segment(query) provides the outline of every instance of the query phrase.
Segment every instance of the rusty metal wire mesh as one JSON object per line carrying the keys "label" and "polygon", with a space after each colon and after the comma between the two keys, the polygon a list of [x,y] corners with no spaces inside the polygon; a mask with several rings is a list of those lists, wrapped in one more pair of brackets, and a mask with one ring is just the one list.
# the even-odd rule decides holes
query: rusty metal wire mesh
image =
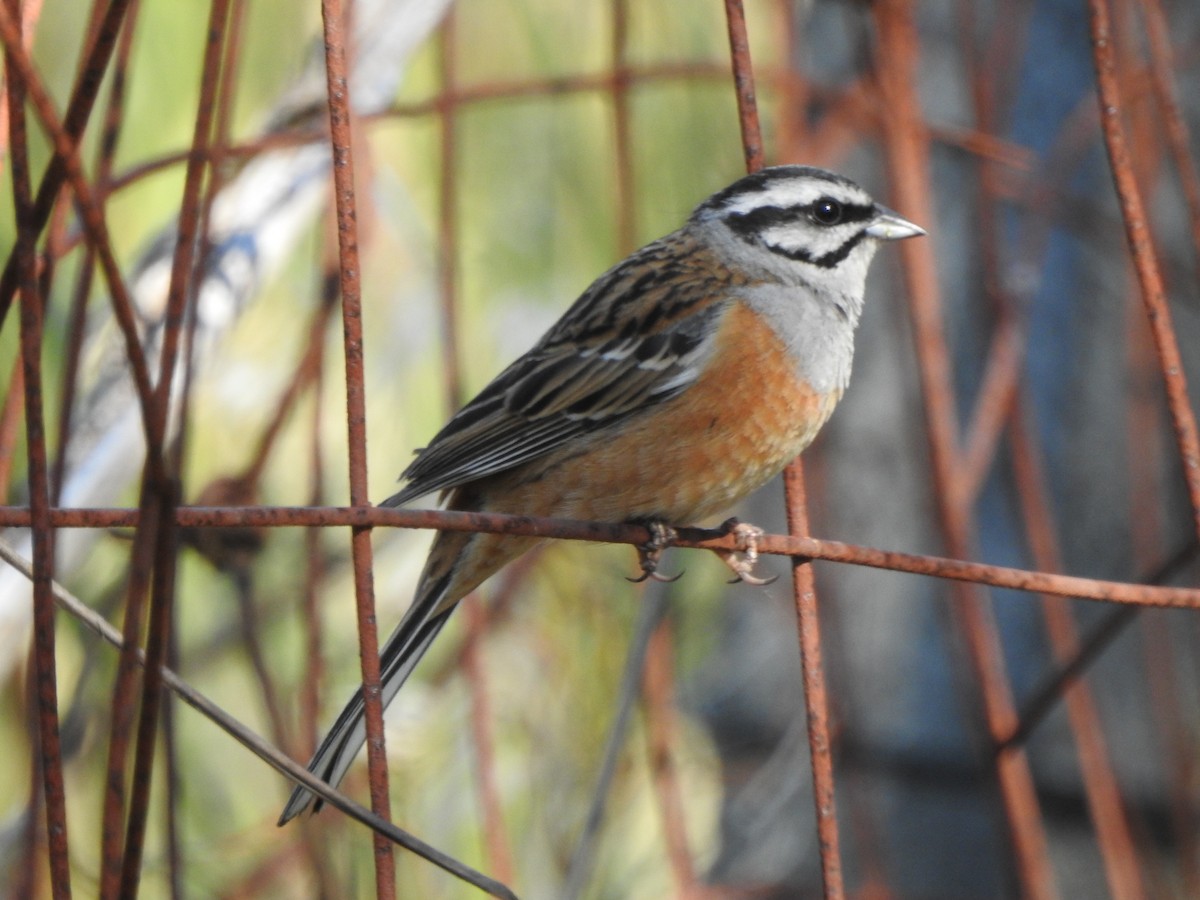
{"label": "rusty metal wire mesh", "polygon": [[[0,871],[13,896],[123,895],[442,896],[458,889],[443,869],[498,895],[561,896],[1200,896],[1195,764],[1200,446],[1188,383],[1200,376],[1200,190],[1193,133],[1200,111],[1200,12],[1181,0],[704,4],[461,0],[327,0],[298,17],[292,2],[95,0],[83,18],[62,0],[2,0],[0,35],[7,53],[0,121],[6,184],[0,289],[0,475],[8,568],[0,575],[0,649],[11,782],[0,789]],[[561,311],[592,274],[678,222],[700,197],[763,162],[805,162],[845,171],[932,233],[877,264],[850,392],[824,436],[779,485],[752,499],[741,515],[770,529],[761,551],[790,560],[794,589],[718,591],[699,553],[675,551],[688,577],[639,600],[620,578],[630,560],[573,544],[512,566],[486,596],[466,603],[459,636],[406,688],[389,727],[368,704],[369,754],[322,816],[276,831],[274,817],[292,779],[350,683],[379,681],[375,609],[386,628],[402,609],[421,556],[419,529],[494,530],[620,545],[645,541],[641,526],[372,508],[413,446]],[[727,536],[684,528],[681,547],[730,547]]]}

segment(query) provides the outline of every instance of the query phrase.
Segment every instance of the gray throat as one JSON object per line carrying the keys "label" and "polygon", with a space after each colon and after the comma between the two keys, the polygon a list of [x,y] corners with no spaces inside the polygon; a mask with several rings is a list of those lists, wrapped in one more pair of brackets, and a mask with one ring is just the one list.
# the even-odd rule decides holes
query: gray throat
{"label": "gray throat", "polygon": [[831,293],[816,287],[776,284],[760,284],[743,290],[745,303],[760,314],[788,349],[797,366],[797,374],[806,380],[819,393],[845,390],[849,382],[853,360],[854,334],[862,311],[862,298],[841,293]]}

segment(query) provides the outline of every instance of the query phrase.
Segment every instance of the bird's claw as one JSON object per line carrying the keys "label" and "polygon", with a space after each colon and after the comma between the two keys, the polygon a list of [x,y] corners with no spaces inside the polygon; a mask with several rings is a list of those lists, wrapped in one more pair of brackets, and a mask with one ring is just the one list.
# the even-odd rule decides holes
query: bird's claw
{"label": "bird's claw", "polygon": [[758,559],[757,541],[765,532],[759,527],[746,523],[739,522],[736,518],[730,518],[722,526],[726,534],[734,534],[737,540],[736,550],[713,550],[736,576],[727,583],[734,584],[741,582],[755,586],[767,586],[777,581],[778,575],[764,578],[754,575],[753,571]]}
{"label": "bird's claw", "polygon": [[626,577],[631,583],[640,583],[650,580],[666,583],[676,582],[682,576],[683,572],[673,576],[662,576],[657,570],[663,552],[672,545],[676,537],[675,530],[661,521],[653,520],[644,524],[652,536],[648,542],[638,547],[638,560],[642,575],[635,577]]}

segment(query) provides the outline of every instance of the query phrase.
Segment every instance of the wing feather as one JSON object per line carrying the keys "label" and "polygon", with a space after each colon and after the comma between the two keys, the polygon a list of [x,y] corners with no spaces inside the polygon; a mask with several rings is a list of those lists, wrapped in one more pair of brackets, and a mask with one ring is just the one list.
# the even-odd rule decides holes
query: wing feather
{"label": "wing feather", "polygon": [[732,300],[720,284],[732,278],[726,270],[682,271],[699,263],[685,245],[692,239],[678,231],[636,253],[597,280],[533,349],[507,368],[446,424],[401,476],[409,483],[383,505],[398,505],[428,493],[445,490],[516,467],[550,453],[577,437],[607,428],[680,394],[698,378],[722,317]]}

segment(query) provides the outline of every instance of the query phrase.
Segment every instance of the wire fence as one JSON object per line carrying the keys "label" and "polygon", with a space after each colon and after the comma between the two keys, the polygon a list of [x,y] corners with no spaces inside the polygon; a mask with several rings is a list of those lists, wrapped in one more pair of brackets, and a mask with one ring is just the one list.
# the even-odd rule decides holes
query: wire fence
{"label": "wire fence", "polygon": [[[245,0],[214,0],[194,33],[194,116],[188,149],[126,159],[118,151],[144,68],[130,68],[139,45],[167,25],[157,4],[125,0],[92,3],[71,86],[57,102],[40,42],[54,5],[0,2],[0,36],[6,51],[3,141],[12,245],[0,284],[0,327],[10,374],[0,418],[7,541],[3,653],[30,750],[2,848],[12,896],[133,895],[141,889],[185,896],[201,884],[224,896],[369,894],[362,865],[346,867],[332,848],[358,847],[378,897],[448,888],[396,863],[395,844],[495,896],[621,892],[596,861],[631,848],[595,847],[640,694],[656,861],[652,891],[681,896],[781,896],[820,884],[826,897],[960,894],[964,882],[912,874],[912,843],[895,829],[919,816],[878,785],[881,754],[864,748],[862,718],[880,710],[851,645],[864,598],[840,573],[842,564],[880,569],[900,605],[902,572],[934,577],[956,681],[985,809],[997,822],[978,896],[1054,897],[1082,890],[1053,808],[1060,781],[1035,755],[1041,723],[1065,709],[1067,737],[1047,754],[1067,758],[1098,880],[1114,898],[1200,894],[1195,775],[1195,620],[1145,616],[1145,651],[1124,677],[1143,689],[1156,775],[1146,787],[1119,756],[1131,706],[1106,708],[1097,669],[1139,609],[1199,607],[1200,437],[1186,378],[1197,375],[1195,298],[1200,295],[1200,187],[1192,136],[1200,22],[1186,4],[1144,0],[919,6],[898,0],[814,12],[804,4],[730,1],[698,18],[695,29],[722,27],[729,59],[696,58],[659,45],[652,23],[681,20],[681,12],[626,3],[512,5],[547,45],[561,24],[603,26],[596,70],[477,78],[490,16],[476,3],[322,1],[320,57],[275,105],[259,137],[236,137],[236,106],[251,80],[242,57],[262,23]],[[467,602],[463,642],[443,669],[463,672],[470,782],[452,789],[472,810],[472,837],[444,841],[401,830],[417,802],[390,789],[379,685],[376,531],[435,528],[640,546],[650,538],[644,526],[372,507],[367,458],[373,329],[364,273],[384,242],[368,184],[381,164],[378,133],[399,122],[420,123],[433,168],[435,322],[406,309],[424,347],[437,343],[441,412],[457,409],[477,373],[467,348],[477,290],[465,215],[476,113],[505,114],[516,100],[602,103],[616,258],[636,247],[656,184],[641,90],[704,84],[750,171],[770,160],[883,168],[887,201],[933,236],[903,244],[886,288],[894,297],[889,359],[856,363],[866,398],[876,369],[910,393],[876,393],[906,418],[906,433],[887,440],[909,454],[922,510],[888,548],[812,537],[857,502],[835,498],[854,459],[836,433],[812,449],[808,491],[798,461],[785,474],[786,532],[765,535],[758,550],[790,559],[800,661],[787,702],[807,733],[807,750],[786,757],[790,773],[812,766],[799,828],[817,863],[722,877],[715,842],[698,836],[697,791],[679,699],[679,614],[664,615],[678,587],[648,593],[612,719],[610,761],[558,847],[530,850],[511,794],[513,737],[485,645],[531,583],[529,562],[514,564],[486,603]],[[247,461],[197,486],[195,385],[286,261],[302,255],[307,221],[320,222],[306,287],[314,296],[277,395],[257,413]],[[253,853],[234,874],[206,872],[180,797],[201,803],[175,697],[199,711],[277,772],[302,782],[371,833],[328,814],[265,837],[277,809],[255,811]],[[324,721],[331,642],[322,613],[349,564],[367,717],[367,808],[315,779],[301,769]],[[1056,233],[1109,238],[1120,228],[1124,244],[1098,242],[1088,265],[1117,286],[1122,319],[1101,367],[1067,373],[1039,333]],[[192,552],[229,580],[239,604],[232,644],[247,658],[268,739],[191,685],[179,636]],[[1077,401],[1123,454],[1118,561],[1103,568],[1077,544],[1090,523],[1055,521],[1076,479],[1089,496],[1108,497],[1103,468],[1073,459],[1061,412],[1039,392],[1097,378],[1118,390]],[[1095,74],[1051,132],[1024,143],[1013,132],[1023,82],[1046,70],[1047,8],[1076,23]],[[295,635],[302,674],[283,678],[254,583],[270,531],[305,528]],[[173,221],[133,263],[111,222],[122,194],[166,174],[178,190]],[[1045,654],[1031,661],[992,588],[1038,594]],[[305,470],[306,505],[260,504],[274,459],[286,454],[290,469]],[[62,610],[118,649],[112,672],[66,645]],[[62,688],[97,664],[107,676],[85,741],[72,718],[84,702]],[[720,530],[680,528],[679,548],[734,549],[734,538]],[[89,360],[99,303],[106,294],[111,337],[101,363]],[[436,87],[425,99],[397,93],[407,65]],[[904,504],[862,478],[862,510]],[[1019,550],[995,549],[997,503]],[[346,471],[348,502],[330,502],[329,471]],[[345,464],[330,447],[329,421],[345,420]],[[1105,159],[1080,186],[1081,157],[1101,144]],[[840,70],[823,55],[822,39],[847,41]],[[104,763],[86,774],[71,762],[82,746]],[[329,528],[350,530],[349,558],[323,535]],[[957,775],[934,758],[933,795]],[[827,578],[818,595],[813,560],[840,564]],[[204,824],[211,848],[242,837]],[[120,534],[119,550],[93,548],[99,533]],[[627,891],[642,878],[637,860],[621,871]],[[1064,597],[1110,604],[1098,617]],[[108,600],[91,592],[108,577],[117,584]],[[932,819],[923,820],[924,841],[941,840]],[[539,731],[516,745],[536,755]]]}

